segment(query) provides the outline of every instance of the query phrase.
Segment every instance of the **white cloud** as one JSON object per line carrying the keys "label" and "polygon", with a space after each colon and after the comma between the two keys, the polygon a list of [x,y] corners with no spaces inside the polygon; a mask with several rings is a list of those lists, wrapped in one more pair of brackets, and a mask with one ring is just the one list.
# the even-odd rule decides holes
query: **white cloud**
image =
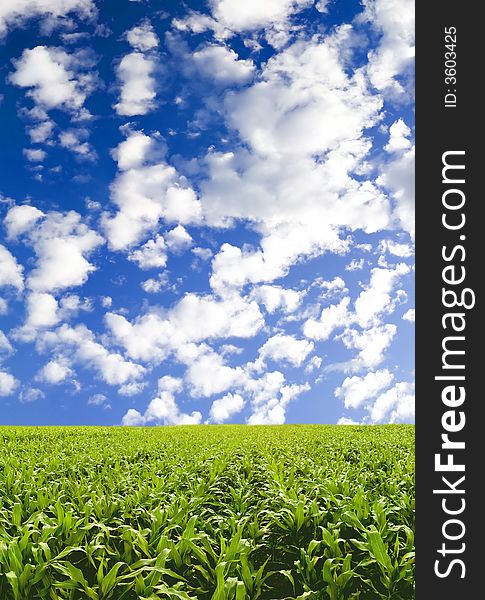
{"label": "white cloud", "polygon": [[394,213],[396,218],[397,224],[414,238],[415,224],[415,146],[382,167],[381,173],[377,180],[377,183],[390,191],[396,204]]}
{"label": "white cloud", "polygon": [[244,398],[238,394],[227,393],[224,397],[214,400],[210,409],[210,420],[216,423],[223,423],[239,412],[244,408],[245,402]]}
{"label": "white cloud", "polygon": [[243,60],[239,60],[238,56],[234,50],[218,45],[208,45],[192,54],[192,59],[195,69],[203,75],[222,84],[229,84],[234,83],[241,84],[247,82],[255,74],[255,67],[253,62],[249,59]]}
{"label": "white cloud", "polygon": [[59,321],[58,312],[58,303],[53,295],[46,293],[38,293],[34,292],[29,294],[27,298],[27,313],[26,328],[31,328],[33,329],[50,327],[54,325]]}
{"label": "white cloud", "polygon": [[413,323],[415,322],[415,310],[416,309],[412,308],[406,311],[403,316],[402,319],[410,322]]}
{"label": "white cloud", "polygon": [[342,336],[342,340],[347,348],[352,349],[356,349],[360,351],[357,357],[348,366],[358,368],[368,367],[369,368],[376,368],[384,359],[384,353],[393,341],[397,331],[397,327],[393,324],[386,324],[372,327],[360,333],[354,329],[347,329]]}
{"label": "white cloud", "polygon": [[38,380],[51,384],[59,384],[63,382],[68,378],[73,375],[73,371],[65,361],[61,360],[51,360],[42,368],[37,377]]}
{"label": "white cloud", "polygon": [[173,252],[176,253],[182,252],[190,248],[193,242],[192,238],[183,226],[177,224],[177,226],[165,234],[165,239],[168,249]]}
{"label": "white cloud", "polygon": [[199,33],[212,30],[216,39],[222,40],[230,36],[231,32],[228,30],[215,19],[207,15],[189,9],[187,16],[180,18],[174,18],[171,23],[176,31]]}
{"label": "white cloud", "polygon": [[140,284],[141,288],[147,293],[158,293],[162,289],[166,287],[167,282],[164,278],[160,279],[149,278]]}
{"label": "white cloud", "polygon": [[140,248],[130,253],[128,257],[130,261],[136,262],[141,269],[145,270],[153,268],[161,268],[166,265],[167,257],[166,253],[167,249],[164,238],[158,234],[155,238],[148,241]]}
{"label": "white cloud", "polygon": [[46,118],[37,124],[29,127],[27,133],[28,133],[32,143],[41,143],[45,142],[50,138],[54,128],[54,122],[51,120]]}
{"label": "white cloud", "polygon": [[23,267],[18,263],[16,259],[5,246],[0,244],[0,287],[5,286],[11,286],[15,288],[20,292],[24,286],[23,273]]}
{"label": "white cloud", "polygon": [[17,388],[19,384],[18,380],[8,372],[0,369],[0,396],[8,396],[12,394]]}
{"label": "white cloud", "polygon": [[268,358],[278,362],[285,362],[290,364],[295,367],[300,367],[306,358],[314,349],[314,343],[306,340],[299,340],[292,336],[279,333],[269,338],[259,350],[259,359],[258,366],[262,367]]}
{"label": "white cloud", "polygon": [[14,62],[16,69],[10,76],[10,81],[20,87],[29,88],[27,95],[31,97],[38,106],[48,110],[56,108],[66,110],[77,115],[83,114],[82,109],[87,96],[93,91],[95,83],[94,75],[87,70],[83,73],[77,71],[88,68],[83,59],[75,55],[70,55],[60,48],[41,46],[37,46],[32,49],[25,49],[21,58]]}
{"label": "white cloud", "polygon": [[337,420],[337,425],[359,425],[360,423],[346,417],[340,417],[338,421]]}
{"label": "white cloud", "polygon": [[118,167],[122,171],[134,168],[140,167],[144,164],[149,153],[154,144],[154,140],[149,136],[145,135],[144,133],[135,131],[136,132],[129,132],[127,139],[120,143],[112,152],[113,158],[117,161]]}
{"label": "white cloud", "polygon": [[179,355],[179,359],[188,363],[188,367],[186,373],[186,380],[193,396],[198,396],[209,397],[215,394],[220,394],[231,388],[244,385],[248,377],[241,366],[233,368],[227,365],[225,359],[218,354],[207,348],[202,348],[202,353],[199,349],[196,356],[189,361],[187,359],[190,357],[184,357]]}
{"label": "white cloud", "polygon": [[112,353],[101,344],[95,341],[93,333],[84,325],[78,325],[73,328],[63,323],[57,330],[43,333],[38,343],[39,350],[53,348],[57,354],[61,351],[72,360],[84,366],[94,368],[105,383],[110,385],[119,386],[141,379],[146,371],[144,367],[135,363],[125,360],[123,356],[117,353]]}
{"label": "white cloud", "polygon": [[118,392],[119,395],[129,397],[137,395],[143,391],[148,384],[145,382],[131,382],[122,385],[119,387]]}
{"label": "white cloud", "polygon": [[[262,424],[283,424],[286,419],[286,408],[290,401],[294,399],[302,393],[309,390],[310,386],[307,384],[300,385],[296,384],[280,386],[279,395],[272,393],[271,386],[267,389],[255,395],[253,402],[253,411],[247,421],[249,425]],[[269,376],[274,375],[270,372]],[[275,381],[279,378],[275,377]]]}
{"label": "white cloud", "polygon": [[239,337],[248,338],[253,336],[263,327],[264,321],[257,304],[253,301],[248,301],[238,296],[233,296],[223,300],[216,299],[211,296],[200,296],[191,293],[186,295],[164,315],[153,312],[149,312],[130,323],[124,316],[108,312],[105,318],[108,327],[117,342],[122,344],[128,355],[135,360],[139,359],[151,362],[159,362],[167,357],[169,353],[186,344],[211,339],[218,339],[230,337]]}
{"label": "white cloud", "polygon": [[375,402],[370,408],[370,418],[373,423],[378,423],[382,422],[395,423],[405,422],[410,423],[414,422],[415,408],[414,383],[408,382],[397,382],[395,386],[385,392],[377,398]]}
{"label": "white cloud", "polygon": [[47,155],[45,151],[41,149],[24,149],[23,152],[24,156],[26,157],[28,161],[33,162],[42,162],[45,158]]}
{"label": "white cloud", "polygon": [[180,381],[171,376],[160,378],[158,386],[158,396],[152,399],[143,415],[134,409],[129,409],[123,418],[122,425],[145,425],[150,423],[172,425],[179,425],[198,424],[202,421],[202,416],[200,412],[194,411],[190,414],[183,413],[178,406],[175,400],[174,394],[181,390]]}
{"label": "white cloud", "polygon": [[7,314],[8,310],[8,305],[5,299],[1,297],[0,298],[0,315],[4,315]]}
{"label": "white cloud", "polygon": [[143,426],[145,422],[143,415],[139,411],[130,408],[125,414],[122,419],[122,426]]}
{"label": "white cloud", "polygon": [[320,369],[321,366],[323,361],[321,357],[319,356],[313,356],[308,362],[306,367],[305,368],[305,372],[307,373],[311,373],[316,370]]}
{"label": "white cloud", "polygon": [[377,48],[369,53],[369,62],[367,70],[371,83],[380,91],[392,96],[401,96],[404,92],[403,82],[398,80],[399,76],[405,75],[412,67],[415,53],[414,43],[415,33],[415,13],[413,0],[364,0],[365,11],[361,18],[368,20],[375,29],[383,35]]}
{"label": "white cloud", "polygon": [[60,133],[59,140],[61,147],[65,148],[76,154],[79,158],[92,161],[96,159],[97,155],[92,147],[85,139],[88,137],[89,133],[86,129],[70,129]]}
{"label": "white cloud", "polygon": [[254,288],[251,293],[251,297],[255,299],[259,303],[263,304],[268,313],[273,314],[275,311],[280,310],[286,314],[289,314],[293,312],[300,306],[304,293],[296,290],[283,288],[279,286],[269,285],[263,285]]}
{"label": "white cloud", "polygon": [[393,240],[382,240],[379,245],[379,251],[384,252],[388,252],[393,255],[400,257],[405,258],[409,257],[413,255],[414,251],[412,246],[408,244],[394,242]]}
{"label": "white cloud", "polygon": [[212,250],[208,248],[196,247],[192,249],[192,253],[198,258],[203,261],[206,261],[210,259],[213,255],[213,254]]}
{"label": "white cloud", "polygon": [[2,353],[6,354],[10,354],[13,352],[13,348],[10,342],[7,337],[1,329],[0,331],[0,356]]}
{"label": "white cloud", "polygon": [[351,319],[348,310],[350,298],[345,296],[338,304],[334,304],[323,309],[318,320],[311,318],[304,323],[303,330],[304,335],[309,338],[320,341],[326,341],[336,329],[347,326]]}
{"label": "white cloud", "polygon": [[358,324],[362,327],[368,327],[373,324],[377,324],[379,317],[384,313],[392,312],[394,305],[391,295],[393,288],[397,283],[401,277],[409,273],[411,269],[404,263],[400,263],[393,269],[386,269],[376,268],[372,269],[370,282],[366,289],[361,293],[355,302],[355,317]]}
{"label": "white cloud", "polygon": [[155,81],[153,74],[156,64],[154,60],[145,56],[139,52],[133,52],[123,57],[116,70],[121,86],[120,97],[119,101],[114,107],[118,115],[127,116],[144,115],[151,111],[154,107],[156,94],[155,87]]}
{"label": "white cloud", "polygon": [[[103,222],[111,248],[117,250],[126,249],[142,239],[150,231],[155,229],[161,219],[168,223],[181,224],[199,223],[201,219],[201,207],[195,193],[184,178],[177,173],[176,169],[153,156],[149,152],[151,144],[139,137],[139,134],[130,133],[127,141],[121,143],[114,155],[123,168],[111,186],[111,196],[119,211],[114,216],[104,215]],[[138,137],[133,145],[125,145],[134,135]]]}
{"label": "white cloud", "polygon": [[71,13],[75,13],[81,18],[88,18],[93,17],[96,13],[96,7],[92,0],[3,0],[0,4],[0,38],[6,34],[9,28],[21,26],[29,19],[38,18],[50,20],[63,17]]}
{"label": "white cloud", "polygon": [[361,166],[372,145],[364,136],[365,129],[379,122],[382,100],[369,92],[361,72],[347,74],[340,50],[351,30],[344,28],[324,39],[300,40],[267,61],[257,82],[242,91],[227,95],[225,103],[226,124],[239,134],[242,145],[231,152],[210,151],[204,158],[209,177],[201,182],[201,199],[206,223],[225,227],[237,220],[247,220],[261,237],[260,248],[239,248],[225,243],[214,259],[211,285],[214,290],[223,290],[229,286],[240,287],[248,283],[269,282],[286,275],[292,264],[330,252],[343,253],[349,250],[350,241],[339,237],[341,227],[372,233],[391,226],[391,208],[389,200],[372,181],[358,180],[353,175]]}
{"label": "white cloud", "polygon": [[276,22],[281,22],[286,20],[289,15],[312,4],[312,0],[266,0],[262,2],[258,0],[246,0],[244,3],[239,0],[210,0],[213,17],[223,26],[235,32],[247,31],[266,27]]}
{"label": "white cloud", "polygon": [[358,270],[362,270],[364,268],[365,262],[364,258],[360,258],[362,259],[353,259],[350,263],[345,266],[345,270],[350,272]]}
{"label": "white cloud", "polygon": [[44,213],[35,207],[28,205],[21,205],[10,208],[4,220],[4,224],[7,230],[7,235],[8,239],[16,238],[20,235],[32,229],[32,228],[39,219],[44,216]]}
{"label": "white cloud", "polygon": [[316,10],[317,10],[321,13],[325,14],[328,13],[328,5],[330,2],[330,0],[318,0],[315,5]]}
{"label": "white cloud", "polygon": [[345,408],[359,408],[366,400],[373,399],[384,389],[390,385],[394,377],[387,369],[377,371],[368,373],[362,377],[356,376],[348,377],[343,381],[342,385],[335,390],[335,396],[343,399]]}
{"label": "white cloud", "polygon": [[143,21],[140,25],[136,26],[127,32],[126,36],[129,43],[134,49],[144,52],[154,49],[159,46],[159,41],[153,27],[149,21]]}
{"label": "white cloud", "polygon": [[[261,250],[242,249],[227,243],[223,244],[219,252],[213,259],[210,286],[220,294],[229,288],[240,288],[249,283],[270,282],[287,274],[291,265],[313,255],[317,255],[327,251],[344,252],[346,248],[346,242],[339,239],[337,232],[322,225],[317,229],[308,230],[304,227],[300,228],[296,222],[293,227],[289,223],[275,228],[261,240]],[[325,234],[321,231],[326,229]]]}
{"label": "white cloud", "polygon": [[22,403],[34,402],[45,397],[44,392],[38,388],[33,387],[25,387],[20,390],[19,397],[19,401]]}
{"label": "white cloud", "polygon": [[310,287],[317,287],[324,290],[319,297],[324,299],[347,292],[349,291],[346,287],[345,282],[340,276],[336,276],[333,280],[327,281],[322,278],[316,278]]}
{"label": "white cloud", "polygon": [[411,145],[409,138],[411,131],[402,119],[399,119],[390,126],[389,131],[390,135],[388,144],[383,148],[390,153],[395,153],[410,149]]}
{"label": "white cloud", "polygon": [[88,404],[91,405],[99,406],[104,404],[108,401],[107,397],[103,394],[98,393],[91,396],[88,400]]}
{"label": "white cloud", "polygon": [[42,223],[30,232],[30,241],[37,256],[36,266],[29,276],[27,282],[30,289],[39,292],[49,292],[81,285],[86,281],[90,273],[97,269],[85,257],[103,242],[102,238],[81,221],[81,216],[73,210],[66,213],[54,212],[49,213]]}

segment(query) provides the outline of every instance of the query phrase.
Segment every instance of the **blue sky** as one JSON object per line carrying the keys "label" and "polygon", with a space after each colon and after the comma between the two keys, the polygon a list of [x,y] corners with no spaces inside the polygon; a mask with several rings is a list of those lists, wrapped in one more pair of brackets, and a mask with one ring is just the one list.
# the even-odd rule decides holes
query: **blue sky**
{"label": "blue sky", "polygon": [[400,0],[301,0],[170,2],[115,0],[6,0],[0,5],[0,216],[0,423],[5,424],[64,424],[145,425],[195,423],[369,423],[414,421],[414,3]]}

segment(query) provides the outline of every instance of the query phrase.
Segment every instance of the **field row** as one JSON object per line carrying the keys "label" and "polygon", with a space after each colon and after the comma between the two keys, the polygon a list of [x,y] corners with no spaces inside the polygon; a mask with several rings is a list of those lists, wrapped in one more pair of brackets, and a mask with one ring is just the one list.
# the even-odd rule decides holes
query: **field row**
{"label": "field row", "polygon": [[414,428],[410,426],[326,426],[311,425],[274,427],[210,426],[148,428],[0,428],[0,599],[142,599],[169,598],[203,600],[259,599],[406,600],[414,598]]}

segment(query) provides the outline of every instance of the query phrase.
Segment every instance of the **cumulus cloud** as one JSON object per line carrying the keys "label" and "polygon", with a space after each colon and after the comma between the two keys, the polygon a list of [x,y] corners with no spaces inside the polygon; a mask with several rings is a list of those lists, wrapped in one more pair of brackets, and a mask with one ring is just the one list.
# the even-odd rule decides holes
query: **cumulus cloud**
{"label": "cumulus cloud", "polygon": [[379,244],[379,252],[387,252],[395,256],[406,258],[412,256],[414,252],[413,248],[410,244],[400,243],[394,241],[389,239],[383,239]]}
{"label": "cumulus cloud", "polygon": [[34,206],[30,206],[29,204],[24,204],[21,206],[13,206],[9,210],[3,222],[7,231],[7,239],[14,239],[32,229],[32,228],[39,219],[44,216],[43,212]]}
{"label": "cumulus cloud", "polygon": [[[147,233],[155,228],[161,219],[168,223],[184,225],[201,222],[201,206],[194,191],[185,179],[179,175],[176,169],[150,153],[151,144],[141,134],[129,132],[127,139],[114,152],[121,170],[111,187],[111,194],[114,204],[118,207],[118,211],[114,216],[104,215],[103,224],[111,247],[116,250],[126,249],[142,239]],[[131,140],[135,135],[135,141]]]}
{"label": "cumulus cloud", "polygon": [[240,32],[267,27],[275,22],[281,22],[286,20],[289,15],[312,4],[312,0],[265,0],[265,2],[260,2],[257,0],[248,0],[244,3],[237,0],[211,0],[210,4],[214,18],[224,27],[234,32]]}
{"label": "cumulus cloud", "polygon": [[156,84],[154,73],[157,66],[157,57],[154,51],[158,47],[159,42],[151,23],[147,20],[128,31],[126,35],[128,41],[134,50],[122,58],[116,69],[117,76],[121,87],[119,101],[114,107],[118,115],[126,116],[145,115],[154,108],[156,95]]}
{"label": "cumulus cloud", "polygon": [[37,380],[52,384],[58,384],[62,383],[71,376],[73,375],[73,371],[64,360],[51,360],[41,370],[37,376]]}
{"label": "cumulus cloud", "polygon": [[319,319],[310,318],[304,323],[303,330],[304,335],[309,338],[320,341],[324,341],[328,339],[336,329],[347,326],[350,320],[348,308],[350,303],[350,297],[345,297],[337,304],[333,304],[323,309]]}
{"label": "cumulus cloud", "polygon": [[402,319],[410,322],[413,323],[415,322],[415,309],[413,308],[409,308],[403,315]]}
{"label": "cumulus cloud", "polygon": [[165,238],[167,246],[170,251],[175,253],[179,253],[183,252],[192,246],[193,240],[191,236],[183,226],[178,225],[174,228],[165,234]]}
{"label": "cumulus cloud", "polygon": [[130,358],[159,362],[166,358],[168,354],[186,344],[212,339],[221,339],[229,337],[251,337],[260,330],[264,322],[257,304],[253,301],[247,301],[237,295],[221,301],[209,295],[201,296],[191,293],[186,295],[164,315],[153,311],[141,316],[131,323],[122,315],[111,313],[106,313],[106,323],[116,341],[122,344]]}
{"label": "cumulus cloud", "polygon": [[378,371],[368,373],[362,377],[356,376],[348,377],[343,381],[342,385],[335,390],[335,396],[339,398],[343,399],[345,408],[358,408],[367,400],[376,398],[377,394],[390,385],[394,377],[386,368]]}
{"label": "cumulus cloud", "polygon": [[154,139],[142,132],[134,131],[128,131],[128,137],[115,148],[112,152],[113,158],[117,161],[118,167],[122,172],[130,169],[140,167],[144,164],[146,159],[155,143]]}
{"label": "cumulus cloud", "polygon": [[371,278],[368,286],[359,296],[355,302],[355,317],[358,324],[362,327],[367,327],[373,324],[377,323],[377,319],[384,313],[392,311],[394,307],[391,292],[400,278],[410,272],[410,267],[404,263],[400,263],[393,269],[374,268],[371,272]]}
{"label": "cumulus cloud", "polygon": [[124,359],[122,355],[111,352],[96,340],[94,335],[84,324],[73,327],[63,324],[55,330],[43,333],[38,342],[40,350],[52,350],[58,353],[62,351],[67,358],[85,367],[93,368],[106,384],[116,386],[121,386],[130,382],[140,380],[147,370],[142,366]]}
{"label": "cumulus cloud", "polygon": [[10,286],[20,291],[24,289],[23,267],[18,263],[16,259],[5,246],[0,245],[0,287],[5,286]]}
{"label": "cumulus cloud", "polygon": [[4,370],[0,370],[0,396],[10,396],[18,388],[19,382],[15,377],[8,372]]}
{"label": "cumulus cloud", "polygon": [[10,354],[14,351],[11,344],[7,337],[1,329],[0,331],[0,357],[2,353],[3,354]]}
{"label": "cumulus cloud", "polygon": [[378,184],[390,191],[395,203],[395,208],[394,212],[397,223],[402,229],[414,237],[415,225],[415,151],[414,147],[387,163],[382,168],[381,173],[377,180]]}
{"label": "cumulus cloud", "polygon": [[216,290],[229,286],[241,287],[247,283],[269,282],[286,275],[292,265],[327,252],[344,253],[349,250],[349,241],[338,236],[340,228],[360,229],[371,234],[391,225],[391,207],[388,199],[372,181],[359,180],[352,175],[362,164],[371,146],[363,133],[380,119],[381,99],[369,92],[361,73],[347,74],[339,50],[342,39],[351,34],[345,30],[338,35],[306,41],[299,40],[267,61],[257,82],[242,91],[227,95],[225,105],[226,123],[238,133],[244,147],[228,152],[210,151],[205,158],[209,177],[201,182],[201,200],[206,222],[225,227],[239,219],[246,219],[261,236],[259,248],[238,248],[231,244],[224,244],[214,259],[211,286]]}
{"label": "cumulus cloud", "polygon": [[261,285],[253,289],[250,296],[255,299],[258,303],[263,304],[268,313],[272,314],[280,309],[283,313],[288,314],[294,312],[301,304],[304,293],[293,289],[286,289],[280,286],[268,285]]}
{"label": "cumulus cloud", "polygon": [[86,61],[86,57],[67,53],[64,49],[55,47],[37,46],[32,49],[27,49],[23,51],[21,58],[15,61],[15,70],[10,76],[10,81],[19,87],[28,88],[27,95],[31,97],[38,106],[46,110],[57,109],[66,110],[74,114],[79,115],[87,96],[94,90],[95,78],[86,68],[92,64]]}
{"label": "cumulus cloud", "polygon": [[38,292],[51,292],[81,285],[86,281],[90,273],[95,270],[95,266],[88,261],[86,256],[102,243],[103,239],[83,222],[80,215],[73,210],[66,213],[54,212],[49,213],[39,226],[30,232],[29,240],[37,256],[36,266],[29,274],[27,282],[29,289]]}
{"label": "cumulus cloud", "polygon": [[78,158],[92,161],[96,159],[97,155],[91,145],[86,141],[85,141],[89,134],[89,132],[85,129],[72,129],[61,132],[59,139],[60,146],[69,150],[75,154]]}
{"label": "cumulus cloud", "polygon": [[345,266],[345,270],[350,272],[363,269],[365,264],[365,259],[363,258],[359,258],[361,259],[353,259]]}
{"label": "cumulus cloud", "polygon": [[107,397],[103,394],[98,393],[93,395],[88,399],[88,403],[89,405],[100,406],[104,404],[108,401]]}
{"label": "cumulus cloud", "polygon": [[216,423],[222,423],[228,420],[233,416],[238,413],[244,408],[245,402],[244,398],[241,395],[229,393],[219,399],[214,400],[210,409],[210,420]]}
{"label": "cumulus cloud", "polygon": [[58,303],[55,297],[47,293],[43,293],[33,292],[28,295],[26,301],[26,316],[25,323],[19,328],[14,331],[15,338],[25,341],[30,341],[34,340],[39,330],[49,328],[57,324],[60,320],[58,312]]}
{"label": "cumulus cloud", "polygon": [[248,59],[241,61],[235,51],[224,46],[216,45],[208,45],[193,53],[192,60],[195,68],[206,77],[222,84],[228,84],[232,83],[241,84],[247,82],[255,74],[255,67],[252,61]]}
{"label": "cumulus cloud", "polygon": [[415,410],[415,400],[414,383],[408,382],[399,382],[378,397],[370,408],[370,418],[373,423],[387,422],[392,423],[410,423],[414,422]]}
{"label": "cumulus cloud", "polygon": [[361,332],[351,328],[347,329],[342,335],[342,340],[347,348],[351,349],[355,349],[359,351],[356,359],[345,365],[344,368],[357,369],[366,367],[371,369],[376,367],[384,360],[385,352],[393,341],[397,331],[397,327],[393,324],[375,325],[374,326]]}
{"label": "cumulus cloud", "polygon": [[55,20],[64,17],[70,13],[74,13],[81,18],[92,18],[96,13],[96,8],[93,0],[2,0],[0,7],[0,38],[5,36],[9,28],[22,26],[30,19],[36,18],[49,19],[51,24],[55,24]]}
{"label": "cumulus cloud", "polygon": [[126,426],[154,424],[178,425],[200,424],[202,418],[201,413],[197,411],[187,414],[181,411],[176,402],[174,394],[180,390],[179,384],[174,387],[173,383],[178,380],[169,376],[160,379],[158,386],[158,396],[152,399],[143,415],[134,409],[129,409],[122,419],[122,424]]}
{"label": "cumulus cloud", "polygon": [[384,148],[387,152],[392,153],[401,152],[410,148],[411,144],[409,137],[411,133],[410,129],[402,119],[398,119],[389,127],[389,142]]}
{"label": "cumulus cloud", "polygon": [[257,391],[253,400],[253,410],[247,422],[251,425],[262,424],[275,425],[284,423],[286,418],[286,409],[290,401],[294,399],[304,392],[309,390],[310,386],[307,384],[298,385],[300,384],[283,385],[276,394],[272,393],[271,384],[269,385],[269,389],[265,389],[265,381],[261,389]]}
{"label": "cumulus cloud", "polygon": [[33,162],[42,162],[45,158],[47,155],[45,151],[41,149],[24,149],[23,152],[24,156],[26,157],[28,161]]}
{"label": "cumulus cloud", "polygon": [[380,43],[376,49],[369,52],[369,62],[367,71],[372,84],[380,91],[393,97],[403,95],[405,91],[402,79],[412,67],[415,53],[414,41],[415,35],[415,19],[414,2],[410,0],[364,0],[365,10],[361,18],[367,20],[381,35]]}
{"label": "cumulus cloud", "polygon": [[134,49],[144,52],[151,50],[158,47],[159,41],[151,23],[147,20],[145,20],[139,25],[134,27],[127,32],[126,36],[129,43]]}
{"label": "cumulus cloud", "polygon": [[161,268],[166,265],[167,257],[167,247],[163,236],[158,235],[153,239],[149,240],[142,246],[138,249],[130,253],[128,257],[131,261],[136,262],[140,268],[144,270],[154,268]]}
{"label": "cumulus cloud", "polygon": [[24,387],[20,390],[19,397],[19,401],[22,403],[27,403],[36,401],[45,397],[44,392],[38,388],[28,386]]}
{"label": "cumulus cloud", "polygon": [[259,350],[259,359],[258,366],[262,367],[268,358],[276,362],[285,362],[295,367],[300,367],[306,358],[314,350],[314,344],[306,340],[299,340],[292,336],[279,333],[273,336],[267,340]]}

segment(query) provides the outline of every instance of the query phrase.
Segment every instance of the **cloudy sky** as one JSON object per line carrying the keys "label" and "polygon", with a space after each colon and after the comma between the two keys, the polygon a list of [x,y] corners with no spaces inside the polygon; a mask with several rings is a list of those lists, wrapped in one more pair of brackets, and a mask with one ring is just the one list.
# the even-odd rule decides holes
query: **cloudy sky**
{"label": "cloudy sky", "polygon": [[414,415],[414,105],[413,96],[414,14],[411,0],[4,0],[0,2],[0,422],[4,424],[71,424],[288,423],[412,422]]}

